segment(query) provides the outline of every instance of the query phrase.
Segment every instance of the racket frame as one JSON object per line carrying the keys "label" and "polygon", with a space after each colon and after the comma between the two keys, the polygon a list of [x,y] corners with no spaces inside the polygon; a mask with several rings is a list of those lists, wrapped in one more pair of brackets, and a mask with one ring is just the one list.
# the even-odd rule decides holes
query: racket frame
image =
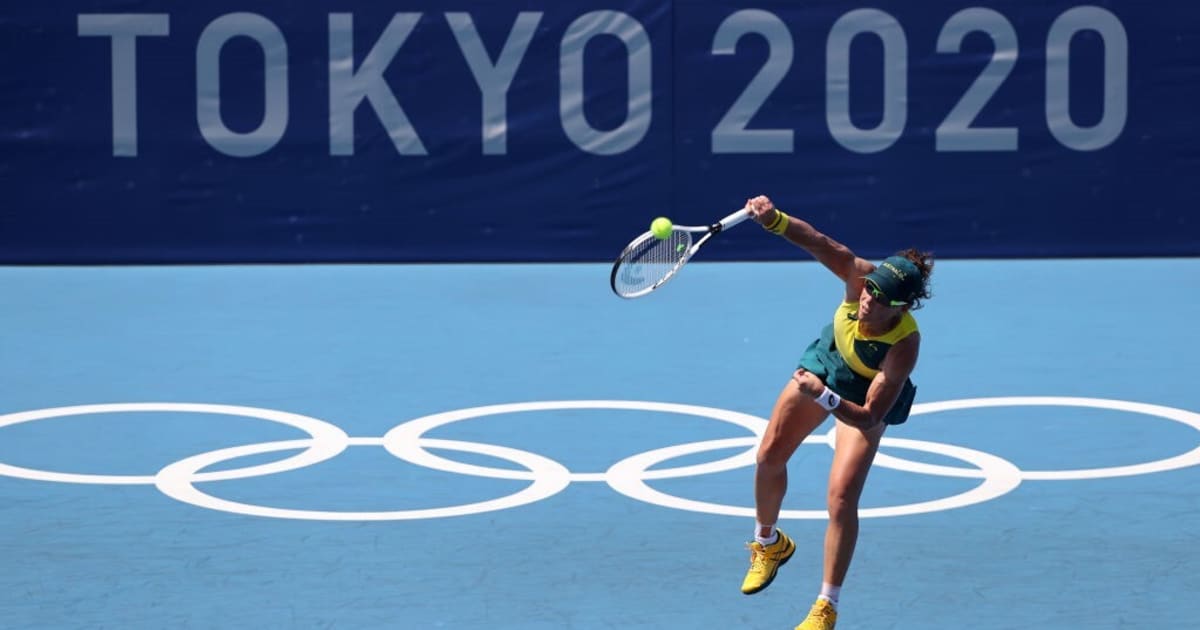
{"label": "racket frame", "polygon": [[623,293],[617,290],[617,276],[628,254],[649,239],[658,239],[651,231],[647,231],[632,240],[622,251],[615,261],[610,274],[610,286],[615,294],[623,298],[630,299],[644,296],[662,286],[672,279],[706,242],[716,234],[736,226],[750,217],[749,208],[742,208],[707,226],[692,226],[674,225],[672,231],[686,232],[690,234],[704,233],[703,236],[693,242],[680,257],[674,266],[657,281],[648,287],[629,293]]}

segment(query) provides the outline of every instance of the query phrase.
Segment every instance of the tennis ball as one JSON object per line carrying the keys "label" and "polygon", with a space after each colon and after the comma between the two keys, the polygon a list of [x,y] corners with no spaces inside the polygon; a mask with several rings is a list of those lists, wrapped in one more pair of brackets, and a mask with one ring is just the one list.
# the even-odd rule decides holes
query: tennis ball
{"label": "tennis ball", "polygon": [[664,240],[670,237],[673,227],[673,225],[671,221],[665,217],[658,217],[652,221],[650,230],[656,238]]}

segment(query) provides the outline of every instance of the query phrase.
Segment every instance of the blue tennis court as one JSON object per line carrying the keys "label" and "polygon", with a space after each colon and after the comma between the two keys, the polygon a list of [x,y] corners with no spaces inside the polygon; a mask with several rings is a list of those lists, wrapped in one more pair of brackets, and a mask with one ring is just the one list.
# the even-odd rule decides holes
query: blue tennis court
{"label": "blue tennis court", "polygon": [[[802,619],[820,584],[825,478],[832,455],[822,428],[794,456],[783,527],[796,539],[799,551],[768,590],[748,598],[739,592],[751,530],[753,448],[779,389],[840,298],[838,281],[815,263],[696,263],[660,292],[632,302],[612,296],[603,264],[134,267],[5,267],[0,418],[3,572],[0,599],[4,628],[791,628]],[[888,431],[863,499],[862,535],[841,602],[840,628],[1184,628],[1198,615],[1200,392],[1189,380],[1200,310],[1200,259],[941,260],[933,275],[934,298],[917,315],[923,335],[917,414]]]}
{"label": "blue tennis court", "polygon": [[[902,310],[922,297],[926,250],[937,256],[930,300],[915,314],[921,337],[911,418],[884,434],[858,511],[862,529],[837,609],[838,629],[1200,628],[1200,390],[1191,379],[1200,344],[1200,187],[1193,185],[1200,148],[1200,3],[1071,0],[730,2],[726,0],[209,2],[10,1],[0,11],[0,549],[0,629],[709,630],[795,628],[842,565],[822,566],[831,495],[837,524],[856,527],[828,488],[836,425],[827,419],[791,457],[781,527],[798,545],[767,591],[743,596],[755,525],[755,458],[774,404],[810,344],[831,321],[846,287],[818,262],[843,253],[826,236],[895,275],[873,279],[861,313],[843,312],[822,384],[854,401],[880,365],[885,389],[912,362],[914,325]],[[855,495],[868,449],[841,449],[834,478]],[[779,470],[789,433],[768,446],[759,494],[770,499]],[[682,275],[647,296],[621,300],[614,291],[643,289],[692,252]],[[613,257],[637,253],[638,266],[612,274]]]}

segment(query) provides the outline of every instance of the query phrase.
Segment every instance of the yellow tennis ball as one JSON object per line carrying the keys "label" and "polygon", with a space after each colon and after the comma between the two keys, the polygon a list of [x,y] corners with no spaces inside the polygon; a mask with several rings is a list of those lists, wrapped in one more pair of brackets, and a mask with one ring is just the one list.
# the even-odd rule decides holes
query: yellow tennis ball
{"label": "yellow tennis ball", "polygon": [[673,227],[672,221],[665,217],[658,217],[652,221],[650,230],[656,238],[664,240],[670,237]]}

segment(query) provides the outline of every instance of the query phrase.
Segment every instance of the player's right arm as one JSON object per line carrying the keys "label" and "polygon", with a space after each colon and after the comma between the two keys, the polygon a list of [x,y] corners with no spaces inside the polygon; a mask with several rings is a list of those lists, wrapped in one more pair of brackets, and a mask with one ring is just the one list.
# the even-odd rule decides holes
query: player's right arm
{"label": "player's right arm", "polygon": [[[781,234],[790,242],[804,249],[846,284],[846,301],[856,301],[863,285],[862,278],[875,269],[875,265],[869,261],[858,257],[848,247],[817,230],[807,222],[797,218],[784,215],[785,225]],[[780,216],[772,201],[767,196],[759,196],[748,200],[747,206],[753,219],[765,227],[771,226]]]}

